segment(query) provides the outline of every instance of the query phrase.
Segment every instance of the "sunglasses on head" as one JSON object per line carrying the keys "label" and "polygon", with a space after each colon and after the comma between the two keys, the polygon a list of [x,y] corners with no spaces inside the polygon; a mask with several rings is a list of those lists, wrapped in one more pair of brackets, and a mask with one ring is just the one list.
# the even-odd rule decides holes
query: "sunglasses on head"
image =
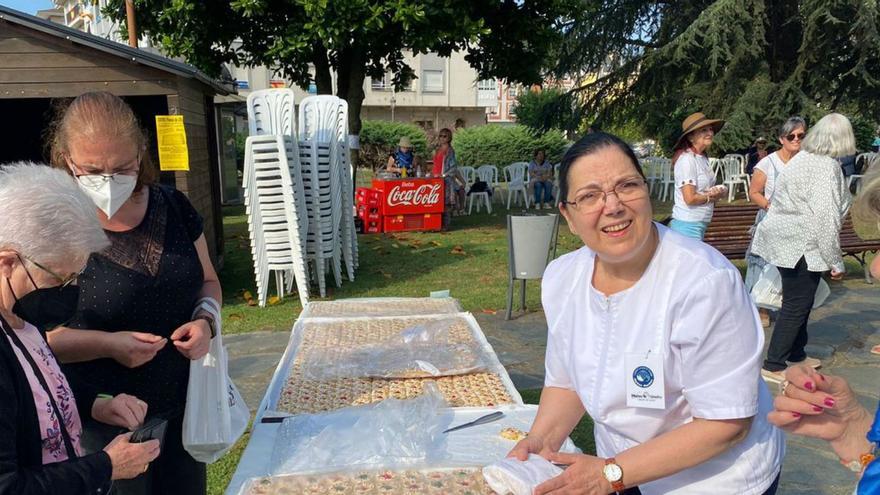
{"label": "sunglasses on head", "polygon": [[805,136],[805,132],[800,132],[802,133],[792,133],[785,136],[784,137],[786,140],[791,141],[795,140],[796,137],[798,141],[802,140]]}

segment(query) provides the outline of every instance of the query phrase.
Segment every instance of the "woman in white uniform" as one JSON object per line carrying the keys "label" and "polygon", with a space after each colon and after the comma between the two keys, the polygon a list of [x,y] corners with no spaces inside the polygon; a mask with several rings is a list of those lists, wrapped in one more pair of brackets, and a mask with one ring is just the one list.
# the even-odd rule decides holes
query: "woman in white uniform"
{"label": "woman in white uniform", "polygon": [[[538,486],[535,494],[603,494],[626,491],[647,494],[717,494],[758,495],[775,493],[784,452],[783,434],[767,422],[766,415],[772,408],[772,398],[760,378],[763,336],[757,315],[737,269],[718,252],[700,242],[678,234],[652,221],[652,209],[644,175],[630,147],[618,138],[602,132],[585,136],[567,152],[560,169],[560,208],[571,230],[581,238],[585,246],[552,262],[544,274],[542,300],[549,327],[545,382],[537,416],[527,439],[520,442],[509,454],[524,461],[530,452],[569,466],[564,473]],[[593,418],[598,456],[561,454],[557,451],[586,411]]]}

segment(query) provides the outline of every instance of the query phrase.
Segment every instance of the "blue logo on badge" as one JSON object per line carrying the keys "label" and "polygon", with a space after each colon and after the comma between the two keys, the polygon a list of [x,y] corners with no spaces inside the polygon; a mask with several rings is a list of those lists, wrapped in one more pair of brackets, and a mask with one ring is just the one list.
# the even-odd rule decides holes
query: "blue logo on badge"
{"label": "blue logo on badge", "polygon": [[648,388],[653,384],[654,380],[654,375],[651,369],[647,367],[643,366],[639,366],[634,370],[633,375],[633,380],[636,385],[642,388]]}

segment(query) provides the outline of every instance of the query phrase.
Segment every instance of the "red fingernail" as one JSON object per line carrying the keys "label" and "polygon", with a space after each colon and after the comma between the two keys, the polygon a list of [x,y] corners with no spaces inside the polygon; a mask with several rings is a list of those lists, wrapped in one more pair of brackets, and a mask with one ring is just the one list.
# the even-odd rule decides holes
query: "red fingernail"
{"label": "red fingernail", "polygon": [[792,412],[792,416],[797,418],[802,416],[801,415],[801,414],[796,412]]}
{"label": "red fingernail", "polygon": [[823,408],[814,405],[812,407],[815,412],[819,412],[823,411]]}
{"label": "red fingernail", "polygon": [[814,385],[811,381],[807,381],[804,385],[806,389],[811,391],[814,389]]}
{"label": "red fingernail", "polygon": [[833,398],[829,397],[824,400],[824,404],[829,408],[834,407],[835,403],[835,401]]}

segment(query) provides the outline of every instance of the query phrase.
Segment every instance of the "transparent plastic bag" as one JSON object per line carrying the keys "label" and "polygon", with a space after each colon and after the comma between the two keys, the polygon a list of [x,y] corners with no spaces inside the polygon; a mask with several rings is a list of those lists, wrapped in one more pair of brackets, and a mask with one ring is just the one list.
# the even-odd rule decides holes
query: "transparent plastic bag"
{"label": "transparent plastic bag", "polygon": [[451,342],[449,328],[460,320],[453,319],[440,319],[408,328],[382,341],[352,349],[329,347],[312,350],[303,359],[303,375],[311,380],[329,380],[341,378],[421,378],[460,375],[489,369],[492,360],[480,343],[473,339],[468,342]]}
{"label": "transparent plastic bag", "polygon": [[274,475],[323,472],[341,469],[404,467],[429,464],[431,452],[443,452],[444,439],[438,412],[446,403],[435,384],[427,383],[423,394],[417,398],[408,400],[387,399],[375,404],[346,408],[330,413],[297,415],[284,420],[278,431],[273,450],[269,472]]}

